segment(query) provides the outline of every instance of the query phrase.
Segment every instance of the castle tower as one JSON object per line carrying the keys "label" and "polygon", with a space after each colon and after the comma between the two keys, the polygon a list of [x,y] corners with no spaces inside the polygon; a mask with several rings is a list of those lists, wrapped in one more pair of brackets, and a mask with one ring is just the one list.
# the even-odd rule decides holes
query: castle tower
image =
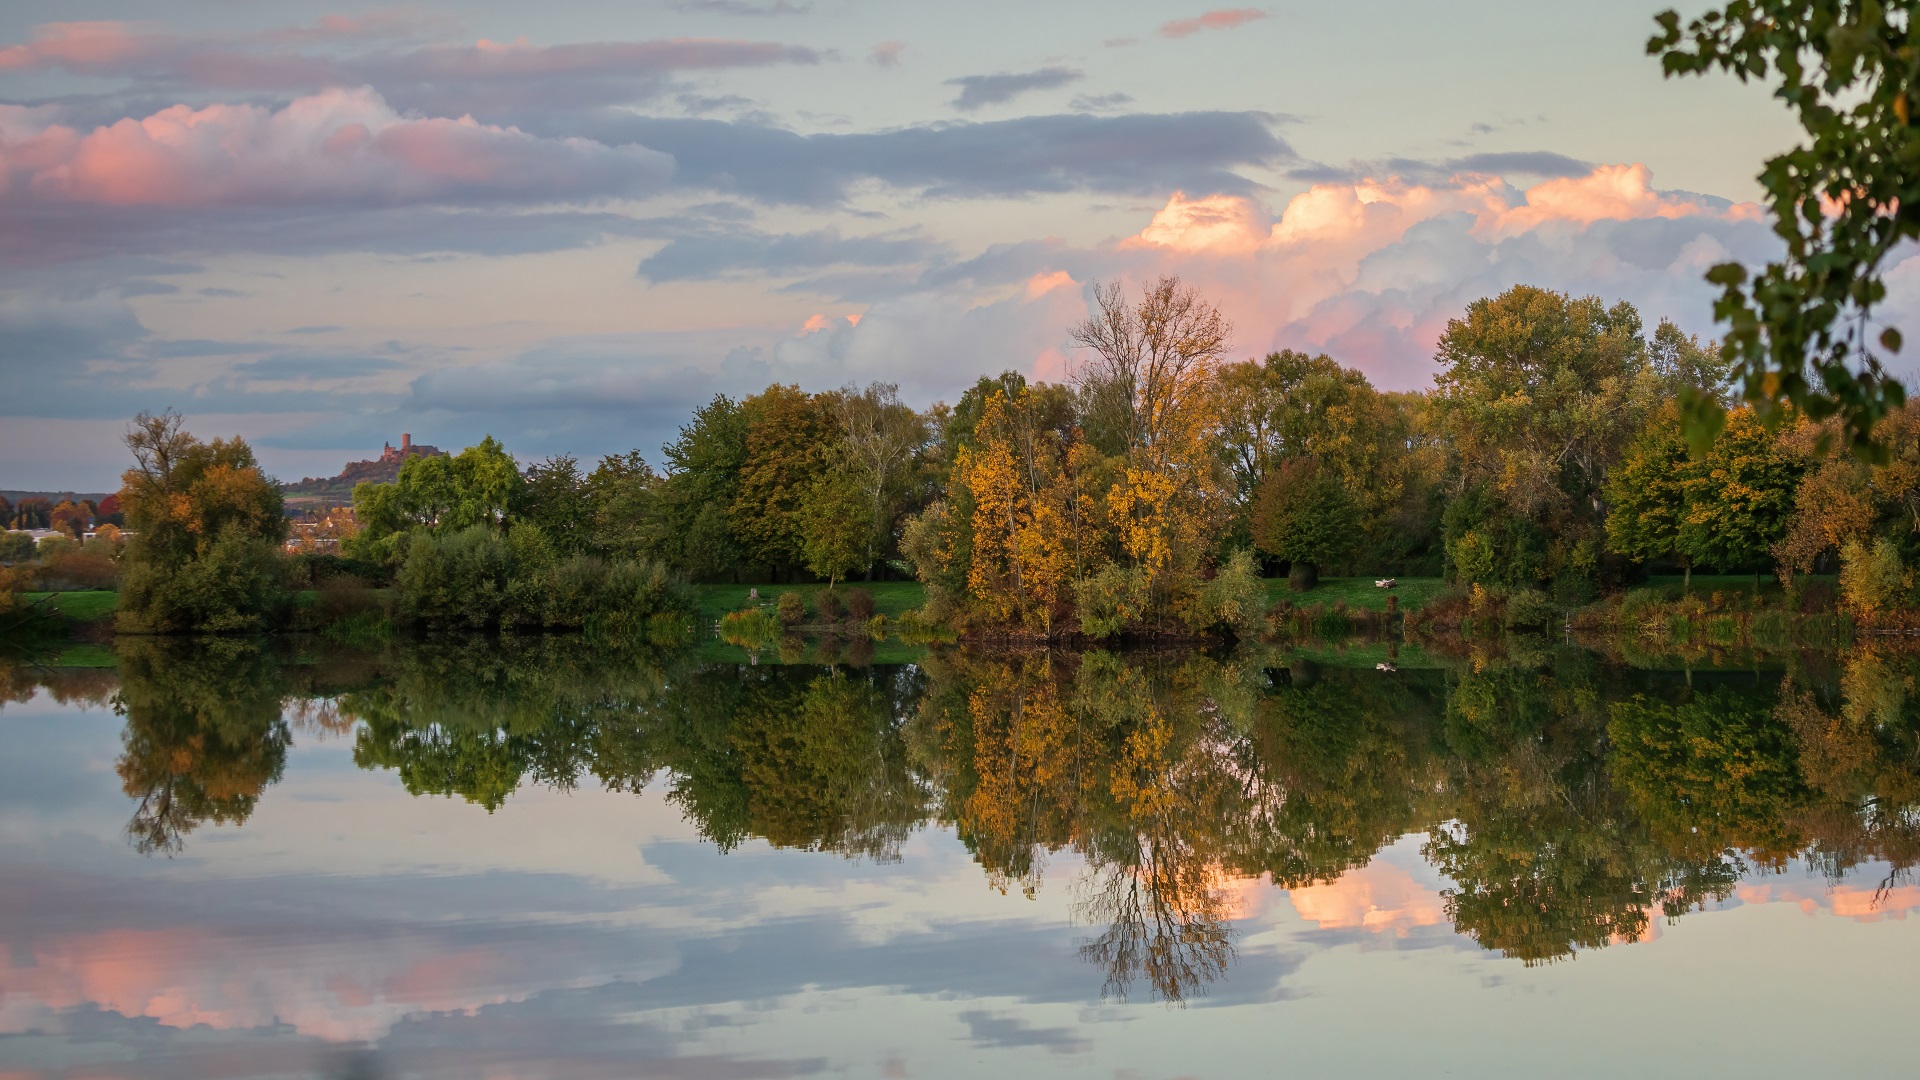
{"label": "castle tower", "polygon": [[401,455],[404,457],[409,455],[411,451],[411,437],[410,433],[402,433]]}

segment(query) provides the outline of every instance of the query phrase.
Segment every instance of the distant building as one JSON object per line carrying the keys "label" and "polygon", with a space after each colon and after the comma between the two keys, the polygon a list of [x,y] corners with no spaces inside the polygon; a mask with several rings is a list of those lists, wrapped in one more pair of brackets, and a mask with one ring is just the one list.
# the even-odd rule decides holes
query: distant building
{"label": "distant building", "polygon": [[383,450],[379,460],[380,464],[393,465],[401,464],[408,458],[414,456],[440,456],[442,452],[435,447],[424,444],[417,446],[413,445],[410,433],[402,433],[402,444],[397,448],[388,443],[383,443]]}

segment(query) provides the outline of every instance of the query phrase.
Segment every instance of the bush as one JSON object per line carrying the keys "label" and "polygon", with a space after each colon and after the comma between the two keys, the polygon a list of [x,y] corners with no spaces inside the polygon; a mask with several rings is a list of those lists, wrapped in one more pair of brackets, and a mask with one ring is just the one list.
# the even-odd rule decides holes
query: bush
{"label": "bush", "polygon": [[1839,591],[1842,604],[1848,612],[1858,618],[1870,620],[1889,612],[1897,606],[1904,589],[1905,572],[1898,550],[1890,540],[1881,537],[1870,549],[1856,540],[1849,540],[1841,549],[1841,569],[1839,577]]}
{"label": "bush", "polygon": [[94,544],[87,545],[61,544],[43,558],[39,575],[41,588],[51,591],[82,589],[111,589],[117,585],[121,574],[121,565],[112,555],[110,545]]}
{"label": "bush", "polygon": [[137,537],[125,563],[117,621],[119,628],[132,633],[235,633],[264,631],[282,625],[291,609],[293,599],[286,580],[286,564],[275,541],[247,536],[237,530],[224,533],[194,557],[182,563],[169,564],[152,557]]}
{"label": "bush", "polygon": [[1503,623],[1508,628],[1540,629],[1549,626],[1558,612],[1554,601],[1539,589],[1518,589],[1507,595]]}
{"label": "bush", "polygon": [[845,611],[840,594],[831,588],[815,594],[814,601],[817,613],[822,620],[830,622],[837,621],[842,617]]}
{"label": "bush", "polygon": [[1259,575],[1253,553],[1243,549],[1232,554],[1202,592],[1199,606],[1203,616],[1201,628],[1224,626],[1243,639],[1252,639],[1258,635],[1267,603],[1267,585]]}
{"label": "bush", "polygon": [[1113,637],[1143,618],[1149,602],[1149,578],[1145,568],[1130,568],[1110,563],[1093,575],[1081,581],[1076,588],[1077,611],[1081,632],[1092,638],[1101,639]]}
{"label": "bush", "polygon": [[806,618],[806,604],[803,596],[797,592],[789,591],[779,594],[776,603],[776,611],[780,623],[786,626],[798,625]]}
{"label": "bush", "polygon": [[750,608],[725,614],[720,621],[719,628],[720,635],[727,643],[749,649],[757,649],[775,641],[783,630],[779,618],[761,608]]}
{"label": "bush", "polygon": [[0,564],[26,563],[35,559],[36,547],[33,537],[24,532],[9,532],[0,533]]}
{"label": "bush", "polygon": [[848,616],[862,623],[867,623],[873,618],[875,607],[872,595],[868,590],[860,588],[848,589],[844,597]]}

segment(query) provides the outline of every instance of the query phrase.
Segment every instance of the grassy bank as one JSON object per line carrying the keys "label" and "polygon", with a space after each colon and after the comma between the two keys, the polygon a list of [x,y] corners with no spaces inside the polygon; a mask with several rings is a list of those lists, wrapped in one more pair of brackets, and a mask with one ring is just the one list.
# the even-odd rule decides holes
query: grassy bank
{"label": "grassy bank", "polygon": [[71,623],[92,623],[110,619],[117,606],[118,594],[110,590],[88,590],[65,592],[31,592],[20,594],[26,603],[46,602],[47,606]]}
{"label": "grassy bank", "polygon": [[[807,598],[809,609],[813,607],[813,596],[827,588],[824,584],[771,585],[766,584],[708,584],[693,586],[697,597],[702,625],[709,628],[724,615],[751,606],[750,591],[757,589],[762,602],[773,602],[782,592],[796,592]],[[919,582],[898,582],[864,583],[855,582],[839,585],[840,592],[855,588],[865,589],[873,596],[875,613],[886,615],[890,622],[906,611],[921,606],[925,600],[925,590]]]}
{"label": "grassy bank", "polygon": [[1293,591],[1284,577],[1267,580],[1270,603],[1288,599],[1297,607],[1324,606],[1330,608],[1343,600],[1349,609],[1385,611],[1389,597],[1397,597],[1400,611],[1417,610],[1439,595],[1445,588],[1444,579],[1436,577],[1398,578],[1396,587],[1391,590],[1375,587],[1375,577],[1322,577],[1315,588],[1302,592]]}

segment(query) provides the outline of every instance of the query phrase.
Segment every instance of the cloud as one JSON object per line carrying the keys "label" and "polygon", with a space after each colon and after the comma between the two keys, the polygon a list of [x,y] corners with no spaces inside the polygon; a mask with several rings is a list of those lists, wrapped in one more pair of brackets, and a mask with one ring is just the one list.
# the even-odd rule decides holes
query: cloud
{"label": "cloud", "polygon": [[1020,197],[1034,194],[1083,191],[1163,197],[1169,189],[1246,192],[1253,186],[1233,169],[1293,162],[1294,151],[1271,130],[1281,117],[1257,112],[1104,115],[1066,114],[914,126],[879,132],[803,134],[761,124],[704,119],[631,116],[604,119],[591,130],[602,143],[644,145],[674,156],[676,184],[732,192],[764,202],[825,206],[842,202],[856,185],[869,180],[939,198]]}
{"label": "cloud", "polygon": [[869,58],[872,63],[883,68],[895,68],[901,64],[901,55],[907,46],[903,40],[888,40],[873,46]]}
{"label": "cloud", "polygon": [[767,17],[779,15],[804,14],[811,10],[811,4],[794,4],[784,0],[775,0],[771,3],[752,3],[745,0],[676,0],[671,6],[676,10],[684,12],[705,12],[748,17]]}
{"label": "cloud", "polygon": [[1085,1053],[1093,1045],[1090,1041],[1067,1028],[1042,1028],[1029,1025],[1017,1017],[996,1015],[984,1010],[966,1010],[957,1017],[968,1026],[970,1039],[977,1048],[1043,1048],[1055,1054]]}
{"label": "cloud", "polygon": [[989,105],[1004,103],[1024,93],[1061,87],[1083,79],[1085,73],[1063,67],[1053,66],[1029,72],[966,76],[948,80],[946,84],[962,88],[951,105],[962,111],[974,111]]}
{"label": "cloud", "polygon": [[1133,102],[1131,95],[1119,92],[1099,95],[1078,95],[1072,99],[1069,107],[1077,112],[1102,112],[1113,111]]}
{"label": "cloud", "polygon": [[512,128],[479,124],[470,118],[404,117],[371,88],[329,90],[295,100],[277,111],[253,105],[174,106],[141,119],[124,119],[86,133],[56,124],[22,138],[10,131],[0,146],[0,183],[9,199],[0,212],[8,214],[23,201],[179,207],[249,204],[400,204],[424,201],[542,201],[636,194],[661,189],[672,172],[671,158],[639,146],[610,147],[582,139],[543,139]]}
{"label": "cloud", "polygon": [[639,264],[638,275],[652,282],[683,280],[713,280],[749,272],[771,276],[782,276],[834,266],[890,267],[923,263],[945,254],[947,247],[915,232],[845,237],[835,227],[801,234],[771,234],[747,230],[708,230],[674,239]]}
{"label": "cloud", "polygon": [[1170,39],[1184,38],[1204,30],[1232,29],[1267,17],[1268,13],[1262,10],[1253,8],[1214,9],[1195,17],[1169,21],[1158,29],[1160,36]]}
{"label": "cloud", "polygon": [[[370,85],[402,109],[459,115],[540,108],[580,108],[629,103],[654,97],[668,89],[674,73],[787,64],[817,64],[821,55],[809,48],[781,43],[695,38],[540,45],[524,40],[396,47],[397,41],[425,25],[399,18],[322,21],[315,26],[246,37],[212,35],[186,36],[138,24],[103,22],[47,24],[37,27],[29,43],[0,47],[0,71],[69,73],[131,81],[141,101],[160,91],[182,97],[191,91],[313,93],[341,86]],[[355,52],[342,45],[368,45]]]}

